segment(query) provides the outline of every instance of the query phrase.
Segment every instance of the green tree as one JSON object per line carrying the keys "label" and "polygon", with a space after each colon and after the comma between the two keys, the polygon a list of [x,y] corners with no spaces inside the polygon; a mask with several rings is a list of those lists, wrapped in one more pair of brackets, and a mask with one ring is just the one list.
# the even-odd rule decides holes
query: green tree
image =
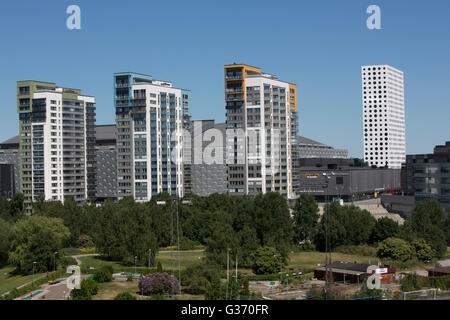
{"label": "green tree", "polygon": [[377,243],[391,237],[398,237],[399,232],[400,228],[398,223],[395,221],[387,217],[383,217],[379,219],[378,219],[373,230],[370,238],[370,242],[373,243]]}
{"label": "green tree", "polygon": [[[257,236],[256,229],[246,225],[240,232],[239,230],[237,237],[240,241],[238,248],[237,247],[238,253],[238,264],[242,267],[250,267],[252,263],[250,256],[251,253],[256,250],[260,247],[260,242]],[[235,253],[233,256],[236,257]]]}
{"label": "green tree", "polygon": [[33,262],[36,262],[35,272],[44,272],[53,269],[54,261],[54,252],[59,251],[60,253],[64,243],[70,237],[70,233],[67,227],[65,227],[61,219],[36,216],[31,217],[23,219],[17,222],[15,230],[14,240],[12,244],[12,249],[9,255],[9,262],[14,265],[19,272],[24,273],[31,273],[33,268]]}
{"label": "green tree", "polygon": [[422,286],[421,283],[419,276],[415,273],[409,273],[404,276],[401,281],[401,290],[404,292],[415,291],[420,290]]}
{"label": "green tree", "polygon": [[216,222],[214,225],[214,230],[211,237],[207,241],[206,258],[209,262],[221,265],[223,267],[227,267],[227,252],[229,248],[231,251],[229,257],[230,260],[233,261],[232,257],[238,252],[238,239],[231,225],[218,223]]}
{"label": "green tree", "polygon": [[12,198],[9,203],[9,207],[10,217],[14,220],[12,221],[16,221],[18,220],[24,216],[24,205],[23,207],[24,201],[24,197],[22,193],[16,193]]}
{"label": "green tree", "polygon": [[319,208],[316,202],[314,196],[304,194],[296,201],[293,214],[294,216],[294,237],[297,242],[308,240],[313,240],[317,226],[319,219]]}
{"label": "green tree", "polygon": [[262,246],[270,246],[275,248],[281,255],[284,263],[286,263],[288,259],[290,249],[292,245],[293,233],[293,224],[286,199],[279,193],[272,192],[261,194],[255,197],[255,222],[256,230]]}
{"label": "green tree", "polygon": [[406,220],[401,231],[401,237],[407,241],[411,241],[417,238],[424,238],[428,244],[430,244],[438,257],[443,255],[446,251],[445,217],[444,213],[439,203],[433,199],[426,199],[417,203],[410,216]]}
{"label": "green tree", "polygon": [[405,240],[398,238],[388,238],[379,243],[377,250],[377,257],[384,259],[388,259],[403,262],[415,258],[415,251],[413,247],[408,244]]}
{"label": "green tree", "polygon": [[333,203],[326,205],[324,209],[324,213],[321,218],[318,227],[317,231],[314,238],[314,244],[317,249],[321,251],[326,251],[326,245],[328,241],[328,248],[330,251],[341,245],[345,244],[346,235],[346,231],[344,226],[341,222],[342,218],[340,217],[341,213],[341,206],[337,203],[333,202]]}
{"label": "green tree", "polygon": [[415,255],[419,261],[428,261],[432,259],[436,255],[435,253],[429,244],[423,239],[416,239],[411,242],[411,246],[415,249]]}
{"label": "green tree", "polygon": [[450,246],[450,214],[448,214],[446,219],[445,222],[444,229],[446,237],[447,246]]}
{"label": "green tree", "polygon": [[275,248],[265,246],[258,249],[250,255],[253,262],[252,269],[255,274],[271,274],[275,273],[281,269],[282,258]]}
{"label": "green tree", "polygon": [[221,273],[221,267],[218,265],[213,263],[209,263],[205,261],[202,261],[191,266],[187,267],[182,276],[183,281],[183,285],[187,287],[186,292],[193,294],[205,294],[213,280]]}
{"label": "green tree", "polygon": [[4,266],[7,262],[12,240],[12,228],[11,224],[4,220],[0,218],[0,231],[1,229],[0,236],[0,267]]}
{"label": "green tree", "polygon": [[137,203],[131,198],[126,198],[117,204],[110,203],[106,203],[100,212],[98,219],[102,227],[100,232],[96,233],[95,241],[98,251],[110,259],[123,262],[130,265],[134,265],[134,257],[137,256],[137,262],[142,265],[147,265],[149,248],[152,250],[152,254],[156,253],[159,247],[157,238],[154,231],[159,227],[153,224],[150,206],[143,204]]}
{"label": "green tree", "polygon": [[337,216],[345,230],[346,235],[342,243],[349,245],[358,245],[368,243],[373,230],[376,224],[376,219],[366,210],[362,210],[358,207],[351,205],[353,206],[339,206],[338,209],[339,214]]}
{"label": "green tree", "polygon": [[212,280],[212,281],[208,283],[207,288],[205,295],[205,299],[208,300],[224,300],[226,297],[226,284],[221,282],[220,278],[219,276],[215,276]]}

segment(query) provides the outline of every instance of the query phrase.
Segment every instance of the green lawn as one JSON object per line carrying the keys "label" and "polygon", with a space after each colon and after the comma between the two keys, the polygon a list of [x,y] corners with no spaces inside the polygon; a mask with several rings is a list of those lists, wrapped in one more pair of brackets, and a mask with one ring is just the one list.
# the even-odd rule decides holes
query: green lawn
{"label": "green lawn", "polygon": [[[112,282],[104,283],[100,283],[98,294],[92,297],[93,300],[113,300],[119,293],[128,292],[135,296],[137,300],[147,300],[151,298],[147,296],[142,296],[139,292],[138,285],[138,281],[121,281],[113,280]],[[204,300],[204,295],[195,295],[183,294],[177,299],[182,300]],[[171,299],[170,297],[166,297],[166,299]]]}
{"label": "green lawn", "polygon": [[[135,266],[125,266],[119,262],[109,261],[103,259],[99,256],[88,256],[79,258],[82,263],[81,268],[87,268],[92,267],[97,269],[105,265],[111,265],[115,271],[133,271]],[[171,269],[172,263],[173,262],[174,269],[177,270],[178,268],[178,253],[174,252],[172,255],[170,251],[165,251],[157,254],[156,257],[156,262],[161,262],[163,269]],[[181,269],[185,269],[186,267],[196,263],[199,259],[199,257],[204,257],[204,252],[180,252],[180,265]],[[141,270],[145,271],[148,269],[146,267],[138,266],[137,269],[138,273]]]}
{"label": "green lawn", "polygon": [[[289,264],[283,268],[292,268],[296,269],[300,268],[304,270],[311,270],[315,268],[320,264],[323,267],[325,259],[325,254],[321,252],[298,252],[290,254]],[[104,265],[112,265],[115,271],[133,271],[135,266],[126,266],[117,262],[103,260],[101,257],[90,256],[79,258],[82,262],[82,267],[93,267],[96,269]],[[372,257],[339,253],[332,253],[332,261],[340,261],[366,263],[376,264],[379,260],[375,257]],[[178,268],[178,253],[176,252],[170,253],[170,251],[165,251],[157,253],[156,261],[161,263],[164,270],[170,270],[173,262],[173,265],[176,271]],[[196,263],[200,260],[199,258],[204,257],[204,252],[180,252],[180,265],[182,270]],[[251,272],[251,270],[238,268],[240,272],[247,273]],[[147,268],[138,266],[136,270],[146,270]]]}
{"label": "green lawn", "polygon": [[[319,263],[322,267],[325,262],[325,253],[321,252],[299,252],[290,254],[290,259],[289,263],[287,267],[292,268],[311,269],[316,268]],[[356,262],[361,263],[369,263],[376,264],[379,259],[375,257],[362,256],[358,255],[354,255],[339,253],[331,253],[331,260],[334,261]]]}
{"label": "green lawn", "polygon": [[[22,276],[23,275],[17,275],[11,276],[9,273],[15,269],[11,266],[7,266],[3,268],[0,268],[0,294],[2,294],[28,282],[32,281],[33,277],[33,275]],[[38,273],[40,274],[35,274],[35,279],[36,279],[41,276],[45,275],[45,273]]]}
{"label": "green lawn", "polygon": [[[178,253],[176,252],[171,253],[170,251],[160,251],[156,256],[156,261],[161,262],[163,269],[171,269],[172,263],[175,269],[178,269]],[[204,257],[204,252],[180,252],[180,266],[182,270],[189,266],[193,265],[200,261],[200,258]]]}

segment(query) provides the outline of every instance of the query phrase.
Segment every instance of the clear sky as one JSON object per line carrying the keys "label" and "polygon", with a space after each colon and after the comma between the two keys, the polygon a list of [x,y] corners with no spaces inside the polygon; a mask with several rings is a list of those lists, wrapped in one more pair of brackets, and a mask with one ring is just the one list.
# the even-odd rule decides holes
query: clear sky
{"label": "clear sky", "polygon": [[[225,121],[223,65],[235,62],[261,67],[264,72],[276,74],[280,79],[298,84],[299,106],[299,134],[336,147],[349,149],[351,156],[362,157],[362,113],[360,67],[365,64],[389,64],[405,72],[405,88],[407,153],[432,152],[433,146],[450,139],[450,0],[417,1],[413,0],[378,1],[352,0],[298,0],[294,1],[232,0],[221,1],[211,0],[156,1],[150,0],[107,1],[99,0],[24,0],[20,1],[3,1],[0,13],[0,107],[2,111],[0,119],[0,142],[18,134],[18,116],[16,110],[16,80],[38,80],[54,82],[61,86],[82,89],[83,93],[97,97],[97,124],[114,123],[113,94],[113,72],[129,71],[151,74],[154,78],[173,82],[174,86],[192,90],[191,113],[194,119],[214,119],[219,122]],[[67,30],[66,25],[66,8],[73,3],[81,7],[81,30]],[[381,7],[382,30],[367,30],[367,6],[375,4]]]}

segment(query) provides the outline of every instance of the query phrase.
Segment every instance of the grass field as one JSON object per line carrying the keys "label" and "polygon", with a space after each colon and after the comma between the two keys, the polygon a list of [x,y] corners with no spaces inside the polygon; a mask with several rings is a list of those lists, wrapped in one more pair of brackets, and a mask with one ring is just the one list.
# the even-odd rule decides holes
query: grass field
{"label": "grass field", "polygon": [[[93,300],[113,300],[119,293],[128,292],[134,296],[135,296],[137,300],[148,300],[151,298],[147,296],[141,296],[138,290],[138,281],[121,281],[113,280],[112,282],[104,283],[100,284],[98,294],[93,296]],[[203,300],[205,297],[198,295],[192,295],[184,294],[177,299],[184,300]],[[169,297],[165,299],[170,299]]]}
{"label": "grass field", "polygon": [[[309,270],[316,268],[319,264],[323,267],[325,259],[325,254],[321,252],[298,252],[296,253],[291,253],[289,263],[289,264],[283,268],[289,268]],[[113,262],[104,260],[99,257],[88,257],[80,258],[83,267],[93,267],[97,269],[104,265],[112,265],[115,270],[120,271],[126,268],[128,270],[135,268],[132,266],[125,266],[117,262]],[[372,257],[339,253],[332,253],[332,261],[342,261],[364,263],[371,263],[375,264],[379,260],[375,257]],[[178,269],[177,252],[173,252],[173,256],[169,251],[158,252],[156,257],[156,261],[161,263],[164,270],[170,270],[173,262],[174,269]],[[204,252],[180,252],[180,265],[182,270],[189,266],[198,262],[202,256],[204,258]],[[245,273],[250,273],[250,269],[241,269],[240,267],[239,271]],[[146,270],[146,267],[138,267],[137,270]]]}
{"label": "grass field", "polygon": [[[6,267],[0,269],[0,294],[2,294],[33,280],[33,275],[21,276],[23,275],[17,275],[11,276],[9,273],[14,270],[14,267],[10,266],[6,266]],[[38,273],[40,274],[35,274],[35,279],[36,279],[41,276],[45,275],[45,273]]]}
{"label": "grass field", "polygon": [[[156,261],[161,262],[163,269],[171,269],[172,262],[173,260],[173,265],[176,270],[178,267],[178,253],[176,252],[170,253],[170,251],[160,251],[156,256]],[[182,270],[189,266],[195,264],[200,261],[201,258],[204,257],[204,252],[197,252],[199,251],[191,252],[180,252],[180,266]]]}
{"label": "grass field", "polygon": [[[323,267],[325,260],[325,253],[321,252],[299,252],[290,254],[290,259],[289,263],[287,267],[292,268],[311,269],[316,268],[319,264]],[[376,264],[379,258],[373,257],[363,256],[346,254],[340,253],[331,253],[331,257],[332,261],[344,261],[348,262],[369,263]]]}
{"label": "grass field", "polygon": [[[105,260],[98,256],[88,256],[79,258],[82,263],[82,267],[92,267],[97,269],[105,265],[111,265],[115,271],[123,271],[127,270],[130,271],[134,270],[134,266],[126,266],[118,262],[110,261]],[[178,269],[178,253],[174,252],[172,255],[170,251],[164,251],[156,254],[156,262],[161,262],[163,269],[171,269],[173,261],[173,264],[174,269]],[[200,260],[200,258],[204,256],[204,252],[180,252],[180,266],[182,270]],[[140,266],[136,268],[139,273],[139,270],[145,271],[148,268]]]}

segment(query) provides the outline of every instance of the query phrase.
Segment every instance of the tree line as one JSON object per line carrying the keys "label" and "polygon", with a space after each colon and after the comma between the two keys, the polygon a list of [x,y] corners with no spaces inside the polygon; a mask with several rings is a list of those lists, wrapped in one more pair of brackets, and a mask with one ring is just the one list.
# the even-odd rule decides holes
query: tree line
{"label": "tree line", "polygon": [[[90,242],[105,258],[131,265],[136,257],[138,265],[147,265],[150,256],[152,266],[159,247],[178,245],[178,234],[181,249],[191,249],[200,244],[206,246],[206,262],[224,268],[227,264],[227,253],[234,259],[238,259],[240,267],[263,269],[267,261],[261,258],[261,253],[268,252],[281,264],[287,264],[290,251],[299,249],[308,250],[334,250],[340,246],[364,244],[381,247],[383,257],[396,256],[388,252],[395,251],[406,243],[411,247],[401,249],[407,253],[403,256],[425,258],[443,256],[450,239],[450,218],[445,216],[439,204],[433,200],[420,201],[402,227],[389,218],[375,219],[370,213],[355,206],[341,206],[337,203],[327,204],[320,217],[318,205],[312,196],[302,195],[291,209],[286,201],[279,193],[266,193],[255,197],[214,194],[207,197],[190,196],[191,205],[171,201],[168,195],[161,195],[145,203],[137,203],[130,197],[115,203],[108,201],[101,207],[87,204],[79,207],[70,197],[64,203],[39,200],[33,204],[33,215],[29,217],[23,214],[23,195],[17,194],[12,200],[0,199],[0,265],[13,264],[20,273],[31,273],[34,264],[35,271],[51,271],[56,257],[54,253],[65,247],[78,247]],[[166,200],[165,205],[160,205],[156,200]],[[263,261],[258,267],[256,261]],[[58,259],[64,259],[60,253]]]}

